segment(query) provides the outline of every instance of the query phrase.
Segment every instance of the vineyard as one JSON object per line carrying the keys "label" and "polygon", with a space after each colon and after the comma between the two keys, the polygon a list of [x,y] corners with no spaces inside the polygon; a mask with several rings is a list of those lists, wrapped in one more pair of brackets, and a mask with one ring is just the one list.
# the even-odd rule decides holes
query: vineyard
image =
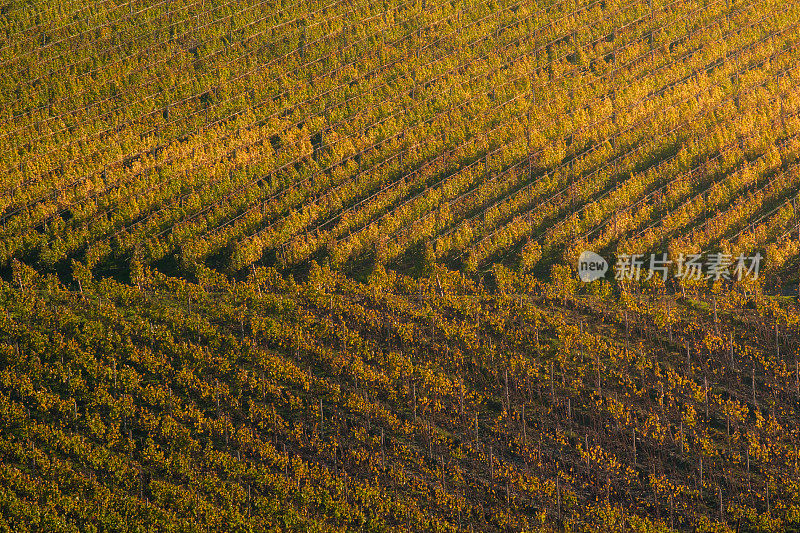
{"label": "vineyard", "polygon": [[[586,531],[800,531],[800,1],[744,0],[235,0],[10,0],[0,6],[0,387],[0,531],[399,531],[473,532]],[[731,258],[730,272],[682,277],[684,258]],[[609,260],[606,276],[588,283],[579,273],[586,250]],[[614,275],[629,258],[644,257],[640,275]],[[678,258],[659,276],[649,256]],[[737,257],[748,257],[748,277],[732,276]]]}

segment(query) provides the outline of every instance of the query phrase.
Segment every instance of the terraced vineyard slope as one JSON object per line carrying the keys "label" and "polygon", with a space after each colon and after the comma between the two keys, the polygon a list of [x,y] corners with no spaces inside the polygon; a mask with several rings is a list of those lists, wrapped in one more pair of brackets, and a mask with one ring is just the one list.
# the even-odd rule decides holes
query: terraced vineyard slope
{"label": "terraced vineyard slope", "polygon": [[[771,0],[428,0],[367,2],[363,0],[75,0],[9,1],[0,6],[0,369],[0,528],[9,531],[771,531],[800,529],[800,308],[800,2]],[[604,261],[605,276],[583,277],[589,250]],[[712,269],[691,271],[700,259]]]}

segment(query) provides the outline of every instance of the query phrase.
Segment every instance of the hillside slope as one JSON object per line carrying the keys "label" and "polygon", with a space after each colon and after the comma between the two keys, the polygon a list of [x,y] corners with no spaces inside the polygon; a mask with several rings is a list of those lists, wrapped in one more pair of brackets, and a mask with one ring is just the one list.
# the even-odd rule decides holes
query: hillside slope
{"label": "hillside slope", "polygon": [[[0,287],[0,528],[7,531],[771,531],[800,529],[799,415],[800,153],[800,2],[771,0],[399,0],[183,0],[9,1],[0,8]],[[682,258],[763,258],[756,276],[684,276]],[[605,278],[581,284],[579,256],[589,250],[608,263]],[[662,279],[650,263],[618,276],[630,254],[673,258]]]}

